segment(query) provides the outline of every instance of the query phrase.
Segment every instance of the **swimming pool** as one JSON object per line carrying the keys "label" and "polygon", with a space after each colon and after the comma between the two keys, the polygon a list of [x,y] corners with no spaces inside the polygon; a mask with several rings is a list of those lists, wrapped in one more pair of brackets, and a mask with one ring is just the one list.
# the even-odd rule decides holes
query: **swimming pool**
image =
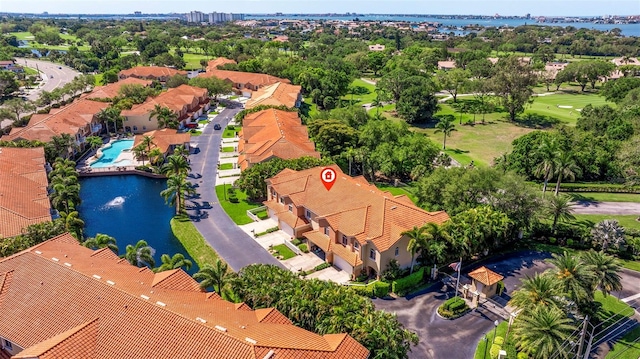
{"label": "swimming pool", "polygon": [[93,168],[98,168],[116,166],[123,166],[130,165],[131,161],[126,159],[120,161],[116,161],[118,157],[123,150],[130,150],[133,146],[134,140],[119,140],[109,143],[109,147],[101,148],[102,156],[97,160],[89,165]]}

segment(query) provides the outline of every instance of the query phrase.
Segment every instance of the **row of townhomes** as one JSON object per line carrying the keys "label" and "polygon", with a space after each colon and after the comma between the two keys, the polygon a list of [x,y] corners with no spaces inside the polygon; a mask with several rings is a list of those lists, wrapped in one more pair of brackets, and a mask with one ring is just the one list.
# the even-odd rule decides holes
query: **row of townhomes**
{"label": "row of townhomes", "polygon": [[95,251],[82,246],[70,234],[63,234],[19,253],[0,260],[0,358],[219,358],[254,359],[287,358],[366,359],[369,351],[347,334],[319,335],[294,326],[288,318],[275,309],[268,308],[253,310],[245,304],[225,301],[215,293],[204,292],[196,281],[181,269],[172,270],[155,273],[148,269],[135,267],[106,248]]}
{"label": "row of townhomes", "polygon": [[310,249],[338,268],[355,277],[363,273],[377,278],[386,268],[390,260],[396,259],[401,267],[409,267],[411,263],[411,256],[407,249],[409,238],[401,233],[416,226],[421,226],[430,222],[441,224],[450,218],[445,211],[427,212],[419,208],[405,195],[395,196],[388,192],[381,191],[362,177],[351,177],[343,173],[338,166],[332,165],[338,176],[331,190],[326,189],[321,180],[320,176],[323,166],[301,171],[286,169],[267,181],[268,200],[263,203],[268,207],[269,216],[278,221],[279,227],[292,237],[307,239]]}

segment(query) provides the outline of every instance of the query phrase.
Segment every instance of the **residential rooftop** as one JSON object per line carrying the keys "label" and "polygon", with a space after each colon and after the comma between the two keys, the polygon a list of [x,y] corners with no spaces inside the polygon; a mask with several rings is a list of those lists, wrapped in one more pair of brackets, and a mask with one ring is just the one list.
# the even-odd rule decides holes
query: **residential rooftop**
{"label": "residential rooftop", "polygon": [[251,98],[245,103],[245,108],[249,109],[261,105],[284,106],[290,108],[296,107],[299,105],[299,101],[301,97],[301,86],[288,84],[280,82],[261,88],[253,93]]}

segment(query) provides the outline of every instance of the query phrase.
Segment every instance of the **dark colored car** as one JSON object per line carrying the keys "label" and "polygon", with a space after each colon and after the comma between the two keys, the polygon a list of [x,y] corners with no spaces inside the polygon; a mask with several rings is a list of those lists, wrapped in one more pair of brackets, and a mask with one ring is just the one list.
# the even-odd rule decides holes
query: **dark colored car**
{"label": "dark colored car", "polygon": [[221,130],[221,128],[220,124],[214,124],[214,130]]}

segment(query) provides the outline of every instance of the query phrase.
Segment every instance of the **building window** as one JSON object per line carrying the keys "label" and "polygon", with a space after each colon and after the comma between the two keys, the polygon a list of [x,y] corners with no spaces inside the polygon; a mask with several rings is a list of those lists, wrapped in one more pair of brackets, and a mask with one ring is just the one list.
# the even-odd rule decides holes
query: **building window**
{"label": "building window", "polygon": [[360,247],[358,242],[354,240],[354,248],[355,250],[359,250],[359,246]]}
{"label": "building window", "polygon": [[395,256],[397,257],[399,254],[399,247],[396,247],[395,250]]}
{"label": "building window", "polygon": [[342,237],[342,244],[346,246],[348,243],[347,236],[343,234]]}
{"label": "building window", "polygon": [[324,227],[324,234],[328,236],[329,236],[329,227]]}
{"label": "building window", "polygon": [[137,126],[133,126],[133,131],[137,131],[138,130]]}
{"label": "building window", "polygon": [[293,212],[293,207],[290,203],[289,207],[289,211],[292,212]]}
{"label": "building window", "polygon": [[305,211],[305,217],[308,219],[312,218],[311,217],[311,213],[308,209],[306,210]]}
{"label": "building window", "polygon": [[10,341],[6,340],[4,340],[4,347],[7,349],[12,350],[12,343]]}
{"label": "building window", "polygon": [[280,197],[279,202],[282,204],[284,204],[284,198],[282,197]]}
{"label": "building window", "polygon": [[370,252],[370,259],[375,260],[376,258],[376,251],[373,249],[371,249]]}
{"label": "building window", "polygon": [[144,131],[146,131],[146,126],[143,126],[142,129]]}

